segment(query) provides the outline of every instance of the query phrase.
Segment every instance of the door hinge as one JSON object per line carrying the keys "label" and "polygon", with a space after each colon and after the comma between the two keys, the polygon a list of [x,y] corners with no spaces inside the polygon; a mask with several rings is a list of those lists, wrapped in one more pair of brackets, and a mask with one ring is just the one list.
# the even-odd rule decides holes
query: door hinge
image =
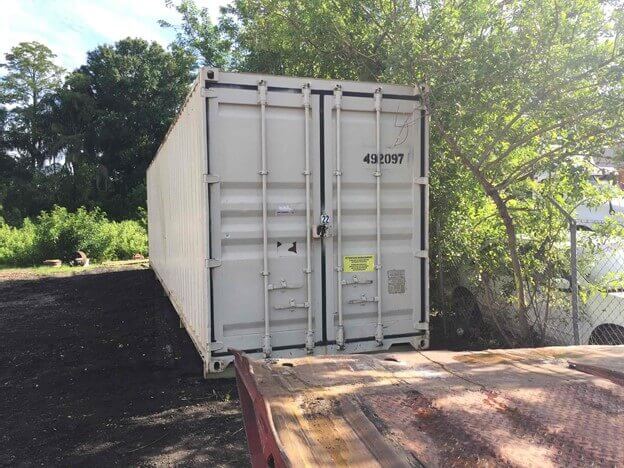
{"label": "door hinge", "polygon": [[206,259],[205,264],[207,269],[212,268],[219,267],[222,265],[222,261],[217,259]]}
{"label": "door hinge", "polygon": [[223,342],[215,341],[209,343],[209,348],[211,352],[220,350],[224,348],[224,344]]}
{"label": "door hinge", "polygon": [[212,174],[203,174],[203,182],[209,184],[220,183],[220,176]]}
{"label": "door hinge", "polygon": [[429,184],[428,179],[428,177],[424,176],[426,177],[415,177],[414,179],[414,183],[418,185],[427,185]]}
{"label": "door hinge", "polygon": [[418,250],[414,252],[414,256],[418,258],[423,258],[427,259],[428,257],[428,250]]}

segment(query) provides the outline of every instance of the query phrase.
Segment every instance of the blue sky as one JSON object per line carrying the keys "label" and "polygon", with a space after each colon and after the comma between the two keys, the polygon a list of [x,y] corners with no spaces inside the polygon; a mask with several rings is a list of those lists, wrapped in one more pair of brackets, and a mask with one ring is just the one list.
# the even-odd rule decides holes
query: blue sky
{"label": "blue sky", "polygon": [[[165,0],[0,0],[0,62],[4,61],[4,54],[19,42],[36,40],[49,46],[57,56],[57,63],[68,70],[72,69],[84,63],[87,51],[103,43],[110,43],[129,36],[138,37],[156,41],[165,46],[174,38],[172,32],[160,27],[156,21],[163,19],[175,23],[180,19],[174,10],[165,6]],[[195,0],[198,5],[208,8],[214,21],[218,16],[219,7],[228,4],[229,0]]]}

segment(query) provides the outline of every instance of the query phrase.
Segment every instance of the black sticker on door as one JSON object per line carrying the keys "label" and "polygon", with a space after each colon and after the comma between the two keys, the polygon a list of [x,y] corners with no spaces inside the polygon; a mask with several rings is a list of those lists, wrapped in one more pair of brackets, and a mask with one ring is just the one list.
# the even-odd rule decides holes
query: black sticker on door
{"label": "black sticker on door", "polygon": [[404,294],[406,289],[405,270],[388,270],[388,294]]}

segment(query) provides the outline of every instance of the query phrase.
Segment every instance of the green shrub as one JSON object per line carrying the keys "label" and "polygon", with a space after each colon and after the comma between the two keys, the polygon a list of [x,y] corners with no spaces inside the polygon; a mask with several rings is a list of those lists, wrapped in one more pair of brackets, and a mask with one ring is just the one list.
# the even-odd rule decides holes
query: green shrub
{"label": "green shrub", "polygon": [[0,264],[11,265],[26,265],[33,264],[36,260],[36,237],[35,226],[29,219],[25,219],[22,227],[20,228],[9,226],[0,217]]}
{"label": "green shrub", "polygon": [[17,265],[23,266],[41,263],[45,259],[57,258],[68,261],[76,250],[81,250],[93,261],[129,259],[136,253],[146,255],[148,250],[146,229],[140,221],[127,221],[117,222],[109,221],[103,211],[96,209],[89,211],[83,207],[72,213],[62,207],[56,206],[51,210],[40,214],[33,222],[26,218],[21,228],[8,226],[0,219],[0,264]]}
{"label": "green shrub", "polygon": [[119,222],[111,222],[105,227],[112,239],[106,253],[107,257],[118,259],[128,259],[137,253],[146,256],[148,251],[148,241],[146,231],[139,221],[129,220]]}
{"label": "green shrub", "polygon": [[113,239],[105,227],[108,222],[104,213],[99,208],[89,212],[84,208],[79,208],[75,213],[71,213],[65,208],[56,206],[49,212],[43,212],[38,216],[36,224],[38,256],[40,261],[46,258],[59,258],[65,260],[71,259],[73,253],[78,250],[84,251],[93,261],[99,261],[107,259],[105,253]]}

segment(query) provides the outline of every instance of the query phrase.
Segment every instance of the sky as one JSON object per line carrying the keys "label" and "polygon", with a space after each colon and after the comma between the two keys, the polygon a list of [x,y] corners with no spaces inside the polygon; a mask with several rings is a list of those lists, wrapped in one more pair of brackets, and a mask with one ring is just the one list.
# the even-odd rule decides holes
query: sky
{"label": "sky", "polygon": [[[38,41],[48,45],[57,56],[56,62],[67,70],[71,70],[83,64],[86,58],[86,52],[103,43],[111,43],[130,36],[156,41],[166,47],[174,37],[173,31],[158,26],[158,20],[163,19],[176,24],[180,19],[174,9],[166,7],[165,0],[0,0],[0,63],[4,61],[4,55],[13,46],[22,41]],[[197,4],[208,9],[213,21],[218,18],[220,6],[226,5],[230,0],[196,0]]]}

